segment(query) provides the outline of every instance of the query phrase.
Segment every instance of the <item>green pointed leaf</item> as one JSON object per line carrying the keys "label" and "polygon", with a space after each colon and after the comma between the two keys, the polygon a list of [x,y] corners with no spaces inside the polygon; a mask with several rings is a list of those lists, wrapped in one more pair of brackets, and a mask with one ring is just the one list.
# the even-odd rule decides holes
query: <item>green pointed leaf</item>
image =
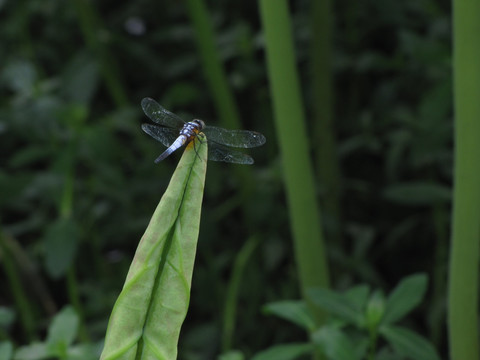
{"label": "green pointed leaf", "polygon": [[380,333],[385,337],[395,350],[398,353],[413,360],[440,360],[438,353],[430,342],[421,336],[405,328],[392,326],[385,326],[380,329]]}
{"label": "green pointed leaf", "polygon": [[13,347],[12,343],[8,342],[9,341],[5,341],[0,343],[0,360],[10,360],[12,357],[13,351]]}
{"label": "green pointed leaf", "polygon": [[419,304],[424,297],[427,287],[427,276],[424,274],[417,274],[408,277],[401,281],[399,285],[394,289],[388,297],[386,305],[384,317],[382,321],[383,324],[390,324],[398,320],[404,316]]}
{"label": "green pointed leaf", "polygon": [[280,345],[270,347],[270,348],[259,353],[254,356],[251,360],[293,360],[297,358],[302,355],[309,353],[313,350],[313,345],[306,343],[294,343],[290,344]]}
{"label": "green pointed leaf", "polygon": [[315,344],[319,345],[322,351],[326,355],[328,359],[337,360],[351,360],[360,359],[361,357],[357,356],[353,345],[347,336],[338,329],[334,327],[325,326],[321,328],[312,335],[312,338]]}
{"label": "green pointed leaf", "polygon": [[347,295],[341,294],[325,288],[317,288],[308,290],[308,294],[313,303],[319,306],[329,313],[349,323],[359,326],[363,323],[363,310],[361,313],[353,301],[351,301]]}
{"label": "green pointed leaf", "polygon": [[49,349],[56,353],[54,349],[65,349],[72,344],[77,334],[79,320],[77,315],[72,307],[68,306],[63,309],[56,315],[51,324],[48,330],[48,334],[47,336],[46,343]]}
{"label": "green pointed leaf", "polygon": [[74,221],[69,218],[60,218],[49,227],[45,236],[45,267],[52,278],[57,279],[64,275],[69,267],[70,267],[75,257],[77,246],[79,229]]}
{"label": "green pointed leaf", "polygon": [[187,312],[190,294],[190,288],[199,229],[201,207],[206,169],[207,151],[206,141],[196,141],[187,146],[167,189],[155,211],[149,224],[138,246],[123,288],[117,300],[111,315],[106,336],[104,349],[101,356],[101,360],[126,359],[136,360],[147,359],[175,360],[177,356],[177,346],[180,329]]}
{"label": "green pointed leaf", "polygon": [[263,307],[263,311],[268,314],[273,314],[286,320],[292,322],[309,331],[313,331],[316,326],[313,318],[306,305],[303,301],[278,301],[280,302],[269,303]]}

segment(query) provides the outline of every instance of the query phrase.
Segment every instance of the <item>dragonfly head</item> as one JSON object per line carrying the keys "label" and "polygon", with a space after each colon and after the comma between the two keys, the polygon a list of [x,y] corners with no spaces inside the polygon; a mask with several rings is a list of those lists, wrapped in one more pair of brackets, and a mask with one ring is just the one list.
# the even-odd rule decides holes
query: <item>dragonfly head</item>
{"label": "dragonfly head", "polygon": [[193,122],[197,124],[199,128],[199,131],[203,130],[205,128],[205,124],[204,121],[203,121],[199,119],[194,119]]}

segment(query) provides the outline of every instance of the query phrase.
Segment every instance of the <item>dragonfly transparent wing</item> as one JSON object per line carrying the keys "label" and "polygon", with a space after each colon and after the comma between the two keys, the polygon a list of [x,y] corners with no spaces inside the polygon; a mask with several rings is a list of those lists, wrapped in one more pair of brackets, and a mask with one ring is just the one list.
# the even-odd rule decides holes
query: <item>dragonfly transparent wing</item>
{"label": "dragonfly transparent wing", "polygon": [[250,148],[259,146],[264,144],[266,140],[264,136],[260,133],[254,131],[242,130],[227,130],[222,128],[211,126],[207,126],[201,131],[207,136],[207,140],[211,140],[223,145],[241,148]]}
{"label": "dragonfly transparent wing", "polygon": [[141,103],[142,108],[145,114],[153,121],[163,126],[174,128],[180,130],[184,126],[185,122],[181,118],[174,114],[164,108],[154,100],[150,98],[144,98]]}
{"label": "dragonfly transparent wing", "polygon": [[227,148],[227,147],[209,140],[208,145],[208,158],[209,160],[226,162],[230,163],[245,164],[253,164],[254,162],[253,158],[246,154]]}
{"label": "dragonfly transparent wing", "polygon": [[149,135],[155,139],[163,144],[164,146],[169,147],[175,140],[179,136],[179,132],[174,129],[163,127],[158,126],[150,124],[142,124],[142,130]]}

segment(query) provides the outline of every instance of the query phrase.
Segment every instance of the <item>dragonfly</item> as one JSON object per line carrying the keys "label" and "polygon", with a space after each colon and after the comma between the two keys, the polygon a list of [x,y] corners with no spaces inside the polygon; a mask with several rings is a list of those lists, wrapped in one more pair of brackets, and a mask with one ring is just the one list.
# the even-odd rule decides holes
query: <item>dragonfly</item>
{"label": "dragonfly", "polygon": [[142,130],[168,148],[155,160],[155,163],[159,163],[179,148],[195,139],[199,133],[205,134],[208,142],[208,156],[209,160],[240,164],[254,164],[253,158],[246,154],[230,148],[250,148],[263,145],[266,141],[265,136],[258,132],[245,130],[229,130],[213,126],[207,126],[202,120],[196,119],[186,122],[178,116],[164,108],[154,100],[150,98],[144,98],[141,103],[142,108],[145,114],[154,122],[161,126],[146,123],[142,125]]}

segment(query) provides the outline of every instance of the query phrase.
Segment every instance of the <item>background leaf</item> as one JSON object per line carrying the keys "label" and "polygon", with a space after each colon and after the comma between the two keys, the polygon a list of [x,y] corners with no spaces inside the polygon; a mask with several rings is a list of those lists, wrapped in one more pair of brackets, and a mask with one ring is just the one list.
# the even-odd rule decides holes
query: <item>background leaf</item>
{"label": "background leaf", "polygon": [[427,276],[424,274],[415,274],[417,275],[412,275],[401,281],[388,297],[386,302],[385,311],[382,323],[386,324],[390,324],[398,320],[404,316],[419,304],[424,297],[427,287]]}
{"label": "background leaf", "polygon": [[308,293],[312,302],[322,308],[328,313],[334,315],[347,322],[354,325],[361,325],[363,314],[347,296],[327,289],[311,289]]}
{"label": "background leaf", "polygon": [[13,350],[13,346],[10,342],[4,341],[0,343],[0,360],[9,360],[12,358]]}
{"label": "background leaf", "polygon": [[313,318],[308,309],[306,305],[303,301],[282,301],[268,304],[263,307],[264,312],[268,314],[272,314],[280,317],[288,321],[290,321],[310,332],[315,329],[315,324]]}
{"label": "background leaf", "polygon": [[65,349],[73,343],[77,334],[79,322],[79,318],[72,307],[64,307],[55,317],[49,327],[47,336],[46,343],[51,350],[59,346],[63,346]]}
{"label": "background leaf", "polygon": [[80,229],[71,218],[60,218],[49,227],[45,235],[45,265],[46,269],[52,277],[57,279],[64,275],[73,262],[75,257],[78,244],[79,233]]}
{"label": "background leaf", "polygon": [[344,294],[353,304],[355,304],[357,310],[360,311],[364,310],[368,300],[369,292],[369,286],[365,285],[357,285],[347,290]]}
{"label": "background leaf", "polygon": [[46,344],[37,342],[34,342],[26,346],[22,346],[18,348],[15,352],[14,359],[17,360],[33,360],[46,359],[52,355],[48,350]]}
{"label": "background leaf", "polygon": [[0,327],[4,329],[6,329],[10,327],[15,319],[15,312],[11,309],[7,307],[1,306],[0,307]]}
{"label": "background leaf", "polygon": [[336,328],[326,326],[316,331],[312,336],[313,341],[321,348],[323,353],[327,356],[328,359],[337,360],[350,360],[361,359],[366,354],[357,354],[349,338],[340,330]]}
{"label": "background leaf", "polygon": [[385,326],[380,329],[381,333],[399,354],[414,360],[438,360],[440,359],[434,347],[426,339],[415,333],[405,328],[389,326]]}
{"label": "background leaf", "polygon": [[310,353],[313,349],[313,346],[310,344],[286,344],[284,345],[278,345],[270,347],[269,349],[261,352],[252,357],[252,360],[293,360],[304,354]]}

